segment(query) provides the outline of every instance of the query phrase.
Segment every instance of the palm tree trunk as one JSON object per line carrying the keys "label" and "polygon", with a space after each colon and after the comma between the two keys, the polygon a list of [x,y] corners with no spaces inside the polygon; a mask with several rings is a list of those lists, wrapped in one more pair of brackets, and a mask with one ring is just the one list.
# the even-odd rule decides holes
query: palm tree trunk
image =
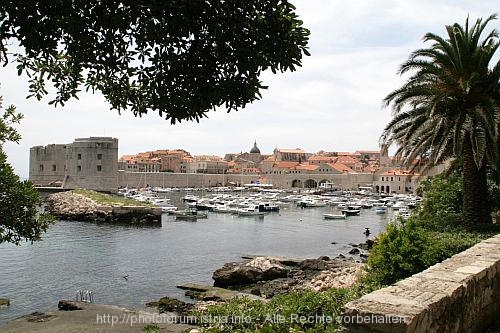
{"label": "palm tree trunk", "polygon": [[464,224],[471,226],[475,226],[481,224],[492,223],[491,213],[488,200],[488,196],[486,172],[486,163],[483,161],[481,168],[478,169],[474,159],[471,140],[469,135],[465,135],[463,155],[463,204],[462,219]]}

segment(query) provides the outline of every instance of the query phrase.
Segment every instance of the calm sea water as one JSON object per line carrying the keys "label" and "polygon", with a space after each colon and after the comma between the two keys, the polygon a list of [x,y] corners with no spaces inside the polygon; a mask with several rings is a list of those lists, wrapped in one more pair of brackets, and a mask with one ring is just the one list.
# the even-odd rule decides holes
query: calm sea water
{"label": "calm sea water", "polygon": [[59,221],[52,225],[41,241],[31,244],[16,246],[9,244],[0,245],[0,297],[8,297],[12,306],[0,309],[0,326],[12,319],[25,314],[46,309],[56,309],[59,299],[74,299],[78,289],[93,290],[95,302],[135,308],[142,308],[146,302],[165,296],[183,297],[183,291],[177,289],[176,285],[188,282],[212,284],[212,272],[227,262],[239,260],[243,254],[253,254],[301,257],[335,256],[341,253],[347,254],[350,249],[349,243],[358,243],[364,241],[363,229],[368,226],[374,235],[380,232],[388,221],[389,215],[378,215],[372,210],[362,210],[360,216],[349,217],[345,220],[323,220],[322,214],[332,209],[328,207],[301,209],[290,204],[277,213],[272,213],[263,217],[241,217],[210,212],[208,218],[197,222],[177,221],[172,216],[162,215],[162,227],[152,228],[139,228],[67,221]]}

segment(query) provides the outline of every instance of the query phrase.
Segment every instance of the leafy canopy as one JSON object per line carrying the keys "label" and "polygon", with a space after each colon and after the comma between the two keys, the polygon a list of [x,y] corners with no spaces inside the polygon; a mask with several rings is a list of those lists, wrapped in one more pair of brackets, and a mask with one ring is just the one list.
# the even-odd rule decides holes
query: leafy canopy
{"label": "leafy canopy", "polygon": [[[0,61],[6,63],[13,59],[17,62],[18,74],[28,74],[30,85],[30,95],[39,99],[48,94],[46,86],[49,80],[56,90],[56,95],[48,104],[63,104],[71,98],[76,98],[82,86],[87,90],[100,91],[111,104],[111,108],[119,111],[130,109],[137,116],[153,110],[173,123],[183,120],[200,120],[209,111],[222,106],[228,111],[237,110],[261,97],[261,90],[266,88],[259,79],[261,72],[269,68],[274,72],[294,71],[301,63],[303,54],[308,55],[307,46],[309,31],[303,27],[292,4],[285,0],[226,1],[222,0],[118,1],[85,0],[63,1],[31,1],[5,0],[0,3]],[[22,52],[10,54],[8,48],[12,40],[19,42]]]}
{"label": "leafy canopy", "polygon": [[2,148],[3,144],[7,141],[19,142],[20,136],[13,126],[22,119],[22,114],[17,114],[14,106],[9,106],[4,112],[2,106],[2,99],[0,96],[0,243],[7,242],[18,244],[23,240],[34,242],[33,241],[39,239],[42,232],[46,231],[51,220],[48,216],[39,212],[39,206],[42,202],[39,194],[29,181],[21,181],[13,171]]}

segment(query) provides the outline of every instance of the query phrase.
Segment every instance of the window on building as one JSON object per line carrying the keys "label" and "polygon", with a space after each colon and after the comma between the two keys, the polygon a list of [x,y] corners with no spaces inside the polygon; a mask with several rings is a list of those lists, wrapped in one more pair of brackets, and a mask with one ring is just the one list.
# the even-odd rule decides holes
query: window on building
{"label": "window on building", "polygon": [[102,160],[102,154],[97,154],[97,158],[98,160]]}
{"label": "window on building", "polygon": [[393,177],[391,177],[391,181],[393,181]]}
{"label": "window on building", "polygon": [[77,166],[77,172],[81,172],[81,166]]}
{"label": "window on building", "polygon": [[97,171],[100,171],[98,172],[102,171],[102,166],[101,165],[97,165]]}
{"label": "window on building", "polygon": [[384,177],[383,178],[382,176],[381,181],[384,181]]}
{"label": "window on building", "polygon": [[57,166],[56,165],[52,165],[52,171],[56,171],[57,170]]}
{"label": "window on building", "polygon": [[42,163],[40,166],[39,164],[39,171],[43,172],[44,171],[44,167]]}
{"label": "window on building", "polygon": [[77,154],[77,159],[80,160],[82,159],[82,155],[81,154]]}

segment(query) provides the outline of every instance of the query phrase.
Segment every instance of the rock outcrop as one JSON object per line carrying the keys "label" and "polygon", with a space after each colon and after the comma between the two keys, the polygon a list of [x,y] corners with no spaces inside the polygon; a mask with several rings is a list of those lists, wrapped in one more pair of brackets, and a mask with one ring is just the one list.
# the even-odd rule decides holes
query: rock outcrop
{"label": "rock outcrop", "polygon": [[63,192],[50,194],[46,199],[47,206],[46,209],[52,215],[60,219],[68,220],[113,223],[118,224],[127,224],[161,226],[161,208],[157,207],[129,206],[104,206],[98,204],[89,198],[71,191]]}
{"label": "rock outcrop", "polygon": [[[306,259],[299,262],[282,259],[259,257],[239,263],[228,263],[213,273],[214,285],[226,287],[236,287],[240,290],[264,298],[270,298],[276,295],[286,293],[291,291],[306,290],[324,291],[331,288],[342,288],[354,285],[365,264],[357,262],[352,259],[338,258],[332,259],[323,256],[317,259]],[[292,266],[287,265],[283,262],[293,262]]]}
{"label": "rock outcrop", "polygon": [[0,307],[5,306],[9,306],[10,304],[10,300],[7,298],[0,298]]}
{"label": "rock outcrop", "polygon": [[290,269],[282,265],[276,260],[264,257],[258,257],[249,261],[240,263],[228,263],[213,273],[214,286],[221,287],[225,287],[250,284],[262,281],[274,280],[274,279],[287,277]]}

